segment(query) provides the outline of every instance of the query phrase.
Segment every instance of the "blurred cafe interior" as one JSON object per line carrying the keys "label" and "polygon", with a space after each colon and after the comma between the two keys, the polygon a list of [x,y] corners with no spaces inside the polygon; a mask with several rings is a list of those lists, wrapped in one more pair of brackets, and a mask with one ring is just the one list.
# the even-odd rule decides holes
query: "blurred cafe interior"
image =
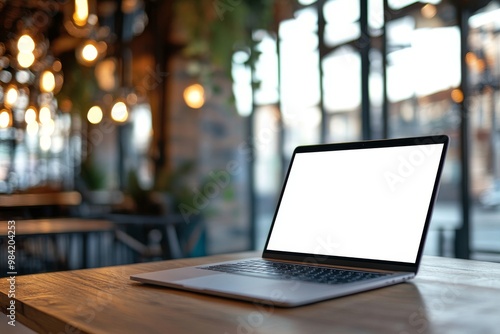
{"label": "blurred cafe interior", "polygon": [[83,268],[262,249],[291,153],[296,145],[401,137],[445,133],[452,138],[426,245],[425,254],[500,262],[500,0],[170,0],[0,0],[0,211],[2,226],[0,249],[0,275],[6,272],[7,221],[16,221],[18,274]]}

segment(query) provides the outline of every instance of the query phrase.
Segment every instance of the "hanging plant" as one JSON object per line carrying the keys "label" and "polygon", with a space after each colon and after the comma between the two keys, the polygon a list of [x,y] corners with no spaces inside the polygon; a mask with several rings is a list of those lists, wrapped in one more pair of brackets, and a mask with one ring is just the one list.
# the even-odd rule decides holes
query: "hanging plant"
{"label": "hanging plant", "polygon": [[231,61],[233,52],[238,49],[250,49],[252,46],[251,31],[258,29],[269,29],[273,21],[273,13],[274,1],[257,0],[180,0],[175,3],[176,18],[178,18],[178,28],[183,30],[186,43],[184,50],[184,55],[189,58],[193,58],[228,71],[231,67]]}

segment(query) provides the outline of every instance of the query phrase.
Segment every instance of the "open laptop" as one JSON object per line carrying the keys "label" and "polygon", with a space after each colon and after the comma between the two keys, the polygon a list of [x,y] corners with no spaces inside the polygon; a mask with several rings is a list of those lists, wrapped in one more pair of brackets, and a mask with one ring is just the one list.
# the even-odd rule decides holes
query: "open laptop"
{"label": "open laptop", "polygon": [[299,146],[294,150],[262,257],[131,275],[131,279],[140,282],[278,306],[293,307],[400,283],[416,276],[420,261],[449,141],[447,135],[305,146]]}

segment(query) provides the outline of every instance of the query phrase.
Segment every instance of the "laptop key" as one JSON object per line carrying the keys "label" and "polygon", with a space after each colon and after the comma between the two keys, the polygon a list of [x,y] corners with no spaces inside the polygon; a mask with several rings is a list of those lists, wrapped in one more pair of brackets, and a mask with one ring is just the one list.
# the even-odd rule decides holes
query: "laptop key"
{"label": "laptop key", "polygon": [[356,271],[332,268],[317,267],[292,264],[271,262],[263,260],[253,260],[249,261],[244,261],[236,263],[216,265],[200,267],[198,268],[223,272],[268,278],[277,279],[302,281],[326,284],[344,284],[384,276],[385,274],[381,273],[377,273]]}

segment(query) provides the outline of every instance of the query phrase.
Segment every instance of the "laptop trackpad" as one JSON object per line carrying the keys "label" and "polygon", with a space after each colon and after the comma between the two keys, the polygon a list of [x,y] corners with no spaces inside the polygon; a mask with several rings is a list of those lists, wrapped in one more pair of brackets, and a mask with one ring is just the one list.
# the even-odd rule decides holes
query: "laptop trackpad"
{"label": "laptop trackpad", "polygon": [[[176,282],[187,289],[203,290],[208,293],[229,297],[234,295],[241,299],[242,295],[246,300],[257,301],[264,301],[278,305],[283,303],[286,304],[294,304],[294,302],[304,298],[310,299],[314,299],[319,296],[324,296],[327,292],[332,293],[332,286],[319,287],[317,284],[295,281],[286,281],[236,275],[221,274],[181,280]],[[309,289],[313,285],[315,289]]]}

